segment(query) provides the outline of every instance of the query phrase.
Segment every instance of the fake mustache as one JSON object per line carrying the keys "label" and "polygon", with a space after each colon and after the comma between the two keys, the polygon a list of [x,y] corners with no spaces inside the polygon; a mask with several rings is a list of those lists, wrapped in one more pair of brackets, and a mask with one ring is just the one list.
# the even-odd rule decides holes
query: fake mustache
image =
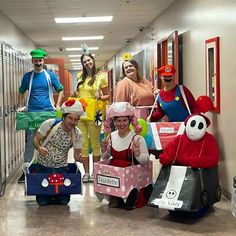
{"label": "fake mustache", "polygon": [[39,68],[43,66],[43,64],[34,64],[35,66]]}
{"label": "fake mustache", "polygon": [[170,83],[168,82],[172,82],[172,79],[164,79],[164,81]]}

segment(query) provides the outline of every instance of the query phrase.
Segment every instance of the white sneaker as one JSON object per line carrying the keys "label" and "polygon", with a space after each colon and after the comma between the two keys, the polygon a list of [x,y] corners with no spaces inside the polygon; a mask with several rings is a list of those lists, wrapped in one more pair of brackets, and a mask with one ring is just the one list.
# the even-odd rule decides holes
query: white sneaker
{"label": "white sneaker", "polygon": [[85,173],[85,174],[82,179],[82,180],[84,183],[88,183],[90,178],[89,175],[89,173]]}
{"label": "white sneaker", "polygon": [[94,182],[94,175],[93,172],[89,178],[89,181],[92,182]]}

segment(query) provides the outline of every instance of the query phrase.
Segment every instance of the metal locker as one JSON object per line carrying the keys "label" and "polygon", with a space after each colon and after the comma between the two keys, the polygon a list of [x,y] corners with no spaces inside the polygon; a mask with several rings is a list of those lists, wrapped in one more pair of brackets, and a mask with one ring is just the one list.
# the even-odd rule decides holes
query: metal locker
{"label": "metal locker", "polygon": [[15,132],[14,121],[15,123],[14,114],[14,76],[14,61],[13,63],[14,57],[14,49],[10,49],[10,79],[9,83],[10,91],[10,138],[9,142],[11,146],[10,151],[10,155],[11,171],[13,171],[15,167],[15,160],[14,162],[15,154]]}
{"label": "metal locker", "polygon": [[3,47],[3,71],[4,75],[3,79],[4,85],[4,92],[3,96],[5,97],[4,107],[5,117],[5,146],[6,164],[6,168],[7,166],[6,173],[6,177],[10,176],[9,175],[11,166],[10,165],[10,153],[9,155],[10,145],[9,141],[10,137],[10,130],[9,132],[10,126],[10,115],[9,117],[10,110],[10,106],[9,102],[10,98],[9,79],[10,79],[9,72],[10,71],[9,66],[10,66],[9,59],[9,46],[4,44]]}
{"label": "metal locker", "polygon": [[3,45],[4,44],[0,43],[0,143],[1,147],[0,154],[0,191],[1,195],[3,194],[4,190],[4,186],[6,182],[6,169],[5,150],[5,120],[4,101],[4,95],[3,97],[4,91],[4,87],[3,76],[4,78],[3,69]]}

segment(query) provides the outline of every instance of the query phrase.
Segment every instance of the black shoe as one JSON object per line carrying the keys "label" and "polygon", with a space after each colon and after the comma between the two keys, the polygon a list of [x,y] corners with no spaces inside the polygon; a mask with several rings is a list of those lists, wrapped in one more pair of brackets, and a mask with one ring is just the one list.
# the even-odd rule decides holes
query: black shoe
{"label": "black shoe", "polygon": [[127,199],[126,204],[126,208],[127,210],[131,210],[135,208],[135,205],[137,201],[138,197],[138,191],[137,189],[133,189],[130,193]]}
{"label": "black shoe", "polygon": [[148,201],[152,193],[153,189],[153,185],[151,184],[150,184],[144,188],[144,195],[146,200]]}
{"label": "black shoe", "polygon": [[120,198],[118,197],[112,196],[110,197],[109,206],[111,208],[118,208],[120,200]]}
{"label": "black shoe", "polygon": [[56,197],[56,199],[59,205],[67,205],[70,201],[70,195],[60,195]]}
{"label": "black shoe", "polygon": [[41,206],[47,206],[50,202],[50,196],[48,195],[36,195],[36,200],[40,207]]}
{"label": "black shoe", "polygon": [[25,183],[25,176],[24,171],[20,177],[19,176],[18,183]]}

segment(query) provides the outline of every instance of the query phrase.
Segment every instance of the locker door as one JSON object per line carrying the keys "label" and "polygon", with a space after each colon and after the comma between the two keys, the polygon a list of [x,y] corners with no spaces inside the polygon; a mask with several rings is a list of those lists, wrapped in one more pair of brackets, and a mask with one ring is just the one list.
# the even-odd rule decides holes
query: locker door
{"label": "locker door", "polygon": [[9,154],[10,146],[9,140],[10,138],[10,114],[10,93],[9,82],[10,78],[9,73],[10,69],[10,65],[9,61],[10,57],[9,52],[10,48],[6,45],[3,45],[3,67],[4,77],[3,75],[4,91],[3,95],[5,98],[4,110],[5,112],[5,146],[6,166],[7,166],[6,173],[6,177],[8,177],[11,170],[10,159],[10,152]]}
{"label": "locker door", "polygon": [[[17,108],[18,97],[17,99],[18,94],[18,90],[20,81],[20,76],[19,72],[20,70],[20,66],[19,62],[20,63],[19,57],[16,53],[15,64],[15,87],[16,91],[15,98],[15,112]],[[16,162],[17,164],[20,160],[21,156],[21,141],[20,143],[21,133],[23,132],[18,131],[15,133],[16,137],[16,141],[15,146],[16,144]],[[16,115],[15,113],[15,115],[14,118]]]}
{"label": "locker door", "polygon": [[11,171],[14,170],[15,166],[15,133],[14,120],[15,122],[14,113],[14,75],[14,53],[15,53],[14,49],[11,49],[10,52],[10,79],[9,83],[10,93],[10,130],[10,137],[9,142],[11,147],[10,150],[10,155]]}
{"label": "locker door", "polygon": [[6,181],[6,169],[5,150],[5,123],[4,98],[3,94],[4,94],[3,72],[3,46],[1,42],[0,44],[0,149],[1,147],[0,154],[0,192],[2,193],[4,190],[3,186]]}

